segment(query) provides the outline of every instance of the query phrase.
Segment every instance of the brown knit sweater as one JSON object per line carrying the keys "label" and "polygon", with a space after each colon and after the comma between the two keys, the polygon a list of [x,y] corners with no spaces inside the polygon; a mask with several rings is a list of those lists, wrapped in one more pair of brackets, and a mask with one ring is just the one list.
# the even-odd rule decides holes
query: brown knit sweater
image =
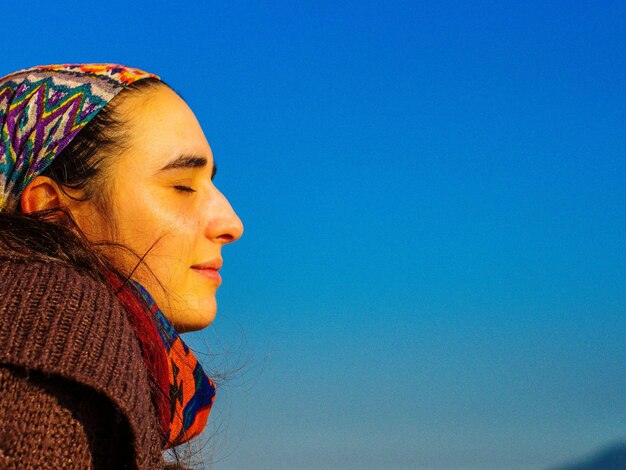
{"label": "brown knit sweater", "polygon": [[63,264],[24,256],[8,250],[0,245],[0,469],[7,469],[71,469],[163,469],[163,463],[155,411],[150,398],[150,386],[138,343],[121,304],[105,286]]}

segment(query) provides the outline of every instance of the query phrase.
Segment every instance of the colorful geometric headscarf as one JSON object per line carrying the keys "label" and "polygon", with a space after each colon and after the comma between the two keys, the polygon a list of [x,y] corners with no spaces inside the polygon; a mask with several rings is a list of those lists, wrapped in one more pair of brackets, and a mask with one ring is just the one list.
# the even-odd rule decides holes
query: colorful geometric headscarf
{"label": "colorful geometric headscarf", "polygon": [[142,79],[158,76],[137,69],[115,64],[82,64],[78,65],[58,65],[40,66],[16,72],[0,79],[0,212],[15,210],[24,189],[36,176],[40,175],[88,122],[127,85]]}

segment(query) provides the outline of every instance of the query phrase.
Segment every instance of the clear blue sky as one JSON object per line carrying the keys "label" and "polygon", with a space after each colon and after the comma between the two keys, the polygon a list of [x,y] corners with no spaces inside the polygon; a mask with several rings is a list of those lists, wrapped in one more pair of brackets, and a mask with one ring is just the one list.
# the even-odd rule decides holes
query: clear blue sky
{"label": "clear blue sky", "polygon": [[216,462],[214,469],[314,470],[319,469],[541,469],[626,438],[626,3],[619,1],[505,2],[397,1],[147,2],[32,1],[33,9],[3,7],[1,74],[36,64],[67,62],[121,62],[156,72],[185,97],[201,121],[220,167],[216,181],[245,222],[246,234],[226,251],[218,317],[211,329],[190,338],[195,347],[218,355],[205,358],[209,366],[229,371],[245,360],[247,365],[220,389],[212,419],[218,429],[205,450]]}

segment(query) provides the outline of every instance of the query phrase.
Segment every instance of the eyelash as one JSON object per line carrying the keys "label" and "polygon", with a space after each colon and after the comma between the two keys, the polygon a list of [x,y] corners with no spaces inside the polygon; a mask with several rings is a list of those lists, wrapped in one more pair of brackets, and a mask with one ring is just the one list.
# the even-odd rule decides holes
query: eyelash
{"label": "eyelash", "polygon": [[176,185],[175,187],[174,185],[174,189],[178,191],[188,193],[192,193],[196,192],[195,190],[187,186],[180,185]]}

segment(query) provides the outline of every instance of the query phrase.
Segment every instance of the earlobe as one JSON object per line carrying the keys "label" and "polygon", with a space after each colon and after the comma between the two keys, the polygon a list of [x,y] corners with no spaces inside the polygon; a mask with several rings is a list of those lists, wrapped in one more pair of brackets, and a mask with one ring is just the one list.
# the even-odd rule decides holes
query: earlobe
{"label": "earlobe", "polygon": [[21,197],[21,206],[22,212],[27,214],[38,211],[56,209],[61,207],[62,195],[58,184],[48,177],[42,176],[37,176],[24,190]]}

